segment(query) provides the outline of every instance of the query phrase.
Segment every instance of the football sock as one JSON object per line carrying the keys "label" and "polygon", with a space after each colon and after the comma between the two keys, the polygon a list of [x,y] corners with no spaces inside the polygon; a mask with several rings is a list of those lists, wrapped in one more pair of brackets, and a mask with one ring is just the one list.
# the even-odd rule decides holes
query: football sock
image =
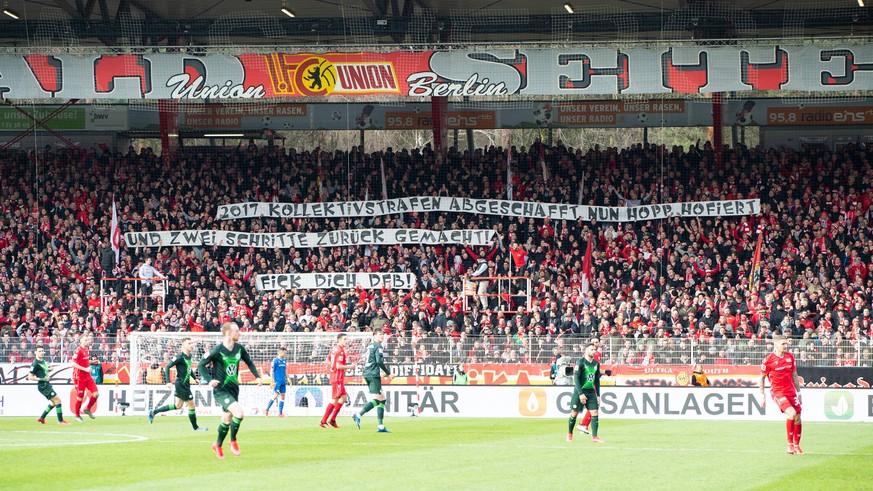
{"label": "football sock", "polygon": [[48,413],[55,407],[51,404],[50,403],[39,418],[44,420]]}
{"label": "football sock", "polygon": [[339,413],[342,408],[342,404],[337,404],[333,405],[335,406],[332,414],[330,420],[335,421]]}
{"label": "football sock", "polygon": [[284,401],[280,400],[279,405],[279,413],[280,415],[283,414],[284,406]]}
{"label": "football sock", "polygon": [[576,417],[571,416],[569,419],[569,434],[573,434],[577,419]]}
{"label": "football sock", "polygon": [[270,399],[266,407],[265,412],[269,412],[270,409],[274,401],[274,399]]}
{"label": "football sock", "polygon": [[591,416],[591,420],[590,427],[592,437],[597,437],[598,433],[599,423],[599,416]]}
{"label": "football sock", "polygon": [[159,414],[159,413],[171,411],[176,409],[175,405],[172,405],[168,404],[164,406],[161,406],[153,410],[153,414]]}
{"label": "football sock", "polygon": [[321,421],[321,423],[326,423],[332,413],[334,408],[334,403],[329,403],[331,404],[328,404],[325,410],[325,412]]}
{"label": "football sock", "polygon": [[188,409],[188,417],[190,422],[191,422],[193,429],[197,429],[198,428],[196,415],[196,410],[192,409]]}
{"label": "football sock", "polygon": [[224,440],[227,435],[229,429],[228,425],[223,422],[219,424],[218,431],[217,445],[222,446]]}
{"label": "football sock", "polygon": [[789,444],[793,444],[794,442],[795,424],[793,419],[787,419],[786,422],[786,427],[787,439]]}
{"label": "football sock", "polygon": [[83,401],[77,398],[74,404],[74,415],[78,417],[80,415],[82,403]]}
{"label": "football sock", "polygon": [[799,444],[801,439],[802,425],[801,423],[795,423],[794,426],[794,442],[795,444]]}
{"label": "football sock", "polygon": [[241,425],[242,419],[234,417],[231,422],[230,427],[230,437],[231,441],[237,441],[237,434]]}
{"label": "football sock", "polygon": [[385,407],[384,401],[378,401],[376,406],[378,423],[380,426],[384,423],[383,422]]}
{"label": "football sock", "polygon": [[586,410],[582,419],[581,424],[586,427],[590,425],[592,418],[590,411]]}
{"label": "football sock", "polygon": [[92,396],[87,407],[87,409],[93,413],[95,411],[97,404],[98,399],[96,396]]}
{"label": "football sock", "polygon": [[371,401],[370,401],[360,410],[359,415],[363,416],[365,414],[371,410],[375,407],[375,404]]}
{"label": "football sock", "polygon": [[61,422],[63,421],[62,406],[62,404],[56,404],[55,409],[58,421]]}

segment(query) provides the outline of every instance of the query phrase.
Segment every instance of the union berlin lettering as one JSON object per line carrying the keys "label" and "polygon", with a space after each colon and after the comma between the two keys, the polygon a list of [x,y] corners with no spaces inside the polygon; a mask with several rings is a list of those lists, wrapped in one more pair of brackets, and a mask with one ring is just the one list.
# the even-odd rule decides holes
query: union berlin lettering
{"label": "union berlin lettering", "polygon": [[602,222],[629,222],[676,217],[731,216],[752,215],[760,213],[760,199],[720,201],[672,203],[631,207],[611,207],[497,200],[447,197],[408,197],[385,200],[319,203],[283,203],[251,202],[219,206],[216,219],[222,220],[262,217],[281,218],[310,218],[367,217],[410,212],[454,212],[532,218],[550,218],[556,220],[596,220]]}
{"label": "union berlin lettering", "polygon": [[727,46],[668,46],[629,49],[582,47],[539,49],[533,48],[371,53],[255,53],[194,55],[179,53],[127,54],[0,54],[0,94],[5,99],[69,99],[73,98],[222,100],[260,99],[282,97],[378,95],[439,96],[571,95],[700,93],[783,90],[815,92],[873,89],[873,44],[850,46],[806,46],[784,45]]}

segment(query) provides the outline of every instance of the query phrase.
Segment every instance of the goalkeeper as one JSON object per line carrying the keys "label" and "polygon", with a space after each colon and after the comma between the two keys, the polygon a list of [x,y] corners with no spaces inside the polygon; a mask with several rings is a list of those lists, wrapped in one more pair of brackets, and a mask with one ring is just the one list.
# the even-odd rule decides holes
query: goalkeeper
{"label": "goalkeeper", "polygon": [[353,415],[354,424],[360,430],[361,417],[374,408],[376,408],[378,421],[377,432],[382,433],[391,433],[383,424],[386,397],[383,393],[381,379],[383,371],[390,378],[390,372],[383,360],[384,352],[382,344],[385,336],[384,332],[381,328],[373,329],[373,336],[372,341],[367,348],[367,360],[363,370],[363,377],[368,386],[372,400],[365,405],[359,412]]}
{"label": "goalkeeper", "polygon": [[188,418],[194,430],[202,432],[208,431],[207,427],[198,427],[194,399],[191,389],[191,380],[196,378],[196,373],[192,368],[192,339],[187,337],[182,340],[181,350],[163,369],[163,375],[169,388],[174,386],[170,382],[170,369],[176,367],[176,378],[174,387],[175,403],[165,405],[149,411],[148,418],[151,425],[155,415],[164,412],[181,409],[184,403],[188,408]]}
{"label": "goalkeeper", "polygon": [[285,400],[287,379],[286,370],[286,358],[285,360],[286,351],[286,347],[279,347],[276,356],[271,364],[273,393],[265,409],[264,415],[269,417],[269,412],[271,407],[278,397],[279,400],[278,407],[278,415],[280,418],[285,416],[283,415]]}

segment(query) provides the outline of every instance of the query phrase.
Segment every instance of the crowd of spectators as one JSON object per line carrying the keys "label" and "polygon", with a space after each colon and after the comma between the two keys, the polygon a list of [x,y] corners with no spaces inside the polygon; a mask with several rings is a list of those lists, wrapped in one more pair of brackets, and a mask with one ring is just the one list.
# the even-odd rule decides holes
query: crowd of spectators
{"label": "crowd of spectators", "polygon": [[[470,153],[452,149],[442,160],[430,148],[366,153],[359,148],[331,152],[250,145],[229,149],[187,149],[165,160],[149,149],[134,151],[44,149],[0,155],[0,221],[0,358],[4,361],[27,362],[36,343],[45,343],[48,357],[61,357],[83,329],[103,335],[97,349],[110,364],[129,331],[216,331],[223,322],[236,319],[244,331],[359,331],[382,326],[398,338],[421,340],[416,351],[397,355],[458,361],[549,362],[562,350],[575,349],[593,333],[604,337],[613,362],[640,364],[684,363],[685,350],[700,363],[754,363],[767,348],[766,339],[778,332],[797,338],[800,362],[833,366],[870,365],[873,228],[869,225],[873,190],[870,146],[848,145],[836,152],[820,146],[797,149],[726,147],[720,168],[710,145],[575,149],[538,142],[512,148],[513,192],[515,200],[617,206],[678,202],[760,198],[762,212],[756,216],[680,218],[624,223],[571,222],[457,213],[432,213],[350,218],[215,220],[217,205],[251,201],[311,202],[361,200],[382,190],[380,163],[384,159],[388,197],[428,195],[505,199],[507,151],[493,146]],[[491,246],[371,246],[277,250],[217,247],[122,248],[118,267],[108,239],[114,196],[122,231],[209,229],[261,232],[311,232],[363,228],[492,229],[498,232]],[[255,274],[331,271],[412,272],[419,280],[413,291],[324,290],[256,292]],[[524,281],[488,282],[486,302],[463,301],[464,279],[483,257],[489,276],[529,276],[534,287],[528,299]],[[168,279],[164,304],[136,297],[132,281],[100,282],[103,277],[134,277],[147,262]],[[581,293],[583,257],[591,241],[593,277],[588,294]],[[764,238],[759,281],[750,287],[752,260],[759,234]]]}

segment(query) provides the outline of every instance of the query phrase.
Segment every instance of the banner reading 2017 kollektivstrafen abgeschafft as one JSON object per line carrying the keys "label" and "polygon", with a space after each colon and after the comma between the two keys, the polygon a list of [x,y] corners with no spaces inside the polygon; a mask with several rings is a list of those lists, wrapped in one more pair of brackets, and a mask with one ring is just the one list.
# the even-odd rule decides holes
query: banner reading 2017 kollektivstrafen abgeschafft
{"label": "banner reading 2017 kollektivstrafen abgeschafft", "polygon": [[425,97],[436,96],[575,95],[701,93],[738,91],[791,90],[818,92],[873,89],[873,45],[833,47],[773,45],[769,46],[668,46],[653,48],[498,49],[375,53],[257,53],[196,55],[180,53],[130,54],[0,55],[0,95],[7,99],[92,98],[133,99],[260,99],[276,97],[343,96],[384,94]]}

